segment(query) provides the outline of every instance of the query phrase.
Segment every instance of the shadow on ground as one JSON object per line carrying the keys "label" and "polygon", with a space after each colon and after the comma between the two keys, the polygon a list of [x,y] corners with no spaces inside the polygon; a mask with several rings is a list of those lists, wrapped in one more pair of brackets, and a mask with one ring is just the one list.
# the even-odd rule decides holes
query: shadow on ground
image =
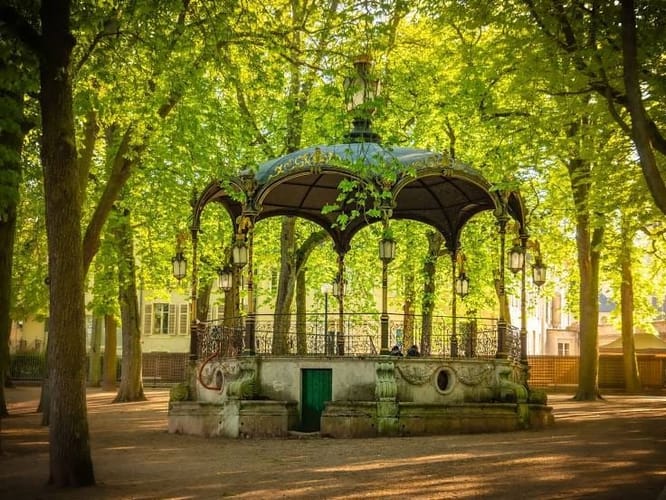
{"label": "shadow on ground", "polygon": [[45,486],[48,473],[48,435],[35,411],[40,388],[20,387],[6,390],[12,416],[2,421],[0,469],[0,498],[123,499],[201,499],[226,497],[247,498],[424,498],[563,499],[657,499],[666,487],[666,396],[608,396],[606,402],[574,402],[569,395],[554,395],[550,398],[556,421],[555,427],[542,431],[426,437],[359,439],[274,439],[252,440],[210,439],[166,433],[168,390],[148,389],[146,402],[110,404],[116,393],[89,390],[88,401],[91,442],[97,487],[60,491]]}

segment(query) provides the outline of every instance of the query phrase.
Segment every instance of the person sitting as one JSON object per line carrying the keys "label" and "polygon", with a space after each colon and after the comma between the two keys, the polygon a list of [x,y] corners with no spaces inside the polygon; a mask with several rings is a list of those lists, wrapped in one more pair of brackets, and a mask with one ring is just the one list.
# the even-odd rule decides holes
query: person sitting
{"label": "person sitting", "polygon": [[392,349],[391,350],[390,355],[402,357],[403,355],[398,345],[394,345]]}
{"label": "person sitting", "polygon": [[408,350],[407,352],[407,356],[410,357],[418,357],[421,355],[420,354],[416,345],[412,345]]}

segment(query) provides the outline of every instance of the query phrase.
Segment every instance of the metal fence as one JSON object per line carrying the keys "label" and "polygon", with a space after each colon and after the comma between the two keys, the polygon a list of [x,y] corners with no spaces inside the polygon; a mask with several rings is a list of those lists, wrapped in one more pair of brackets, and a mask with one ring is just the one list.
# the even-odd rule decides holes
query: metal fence
{"label": "metal fence", "polygon": [[[533,388],[543,388],[549,390],[574,390],[578,383],[579,358],[571,356],[528,356],[530,371],[529,385]],[[148,352],[142,354],[142,361],[144,382],[149,385],[168,384],[183,381],[186,375],[189,353]],[[45,359],[43,354],[15,354],[10,357],[10,377],[14,380],[23,380],[34,381],[41,380],[45,374]],[[662,389],[666,387],[666,358],[658,355],[642,355],[637,355],[641,383],[645,389]],[[601,390],[624,389],[624,375],[621,355],[601,355],[599,359],[599,386]],[[118,379],[121,374],[118,369]]]}
{"label": "metal fence", "polygon": [[[300,318],[295,315],[281,316],[270,314],[258,314],[254,316],[255,350],[258,354],[303,355],[336,355],[357,356],[378,355],[381,345],[381,324],[380,315],[376,313],[345,313],[340,321],[340,315],[307,314]],[[390,314],[388,321],[388,348],[397,345],[403,352],[415,344],[426,355],[443,357],[488,358],[496,357],[498,345],[498,329],[497,320],[491,318],[461,317],[455,318],[455,334],[454,329],[454,318],[449,316],[433,316],[428,325],[424,325],[421,316]],[[205,357],[218,353],[228,356],[239,354],[245,346],[246,318],[238,318],[213,320],[200,323],[198,335],[199,357]],[[506,328],[504,351],[511,357],[519,357],[520,341],[517,329],[510,326]]]}

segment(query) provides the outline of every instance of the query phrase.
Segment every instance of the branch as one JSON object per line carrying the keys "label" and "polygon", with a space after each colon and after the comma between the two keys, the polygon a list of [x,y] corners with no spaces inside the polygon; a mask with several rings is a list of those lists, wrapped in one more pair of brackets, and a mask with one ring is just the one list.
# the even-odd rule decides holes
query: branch
{"label": "branch", "polygon": [[84,127],[84,135],[78,161],[80,193],[85,196],[85,188],[89,175],[91,167],[95,144],[99,130],[99,127],[97,123],[95,111],[89,111],[86,116],[86,119]]}
{"label": "branch", "polygon": [[300,273],[303,266],[304,266],[313,250],[327,238],[328,234],[326,231],[321,230],[311,233],[297,251],[296,266],[296,274]]}

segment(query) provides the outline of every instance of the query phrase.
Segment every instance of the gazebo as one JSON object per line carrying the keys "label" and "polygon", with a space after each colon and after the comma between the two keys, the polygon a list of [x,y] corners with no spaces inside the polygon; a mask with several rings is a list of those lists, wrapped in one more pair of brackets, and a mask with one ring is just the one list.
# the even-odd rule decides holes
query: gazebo
{"label": "gazebo", "polygon": [[[479,172],[443,154],[420,149],[384,146],[372,130],[368,112],[355,115],[354,126],[345,143],[308,147],[241,172],[237,176],[208,183],[192,207],[192,311],[196,311],[198,237],[202,212],[211,203],[220,203],[229,215],[235,236],[232,264],[237,272],[245,272],[248,309],[240,324],[234,323],[234,334],[242,336],[243,350],[230,356],[219,347],[204,354],[200,344],[213,345],[210,337],[230,335],[229,330],[192,321],[190,351],[191,367],[189,381],[173,393],[169,411],[169,431],[174,432],[231,436],[283,436],[294,430],[315,431],[335,437],[428,434],[509,430],[548,425],[553,420],[542,394],[529,391],[526,349],[525,264],[528,239],[523,202],[518,192],[497,190]],[[297,216],[313,222],[328,232],[337,256],[338,273],[334,284],[340,316],[333,346],[303,356],[287,349],[274,354],[257,348],[257,321],[254,303],[254,226],[262,220],[274,216]],[[444,350],[415,358],[399,358],[390,355],[387,298],[388,266],[394,256],[395,246],[390,221],[403,219],[423,222],[441,233],[451,257],[451,330]],[[495,339],[493,351],[459,347],[456,314],[456,295],[466,294],[467,279],[459,260],[461,231],[471,218],[485,210],[494,213],[500,252],[498,280],[499,309],[492,330]],[[357,232],[375,222],[383,226],[378,252],[382,263],[381,308],[378,325],[379,352],[366,351],[350,344],[344,321],[345,257]],[[517,242],[510,251],[509,268],[521,274],[521,324],[518,329],[507,324],[505,282],[507,225],[512,218],[518,227]],[[543,267],[537,257],[536,280],[542,279]],[[363,62],[356,65],[360,76],[369,74]],[[368,78],[362,78],[360,84],[367,95]]]}

